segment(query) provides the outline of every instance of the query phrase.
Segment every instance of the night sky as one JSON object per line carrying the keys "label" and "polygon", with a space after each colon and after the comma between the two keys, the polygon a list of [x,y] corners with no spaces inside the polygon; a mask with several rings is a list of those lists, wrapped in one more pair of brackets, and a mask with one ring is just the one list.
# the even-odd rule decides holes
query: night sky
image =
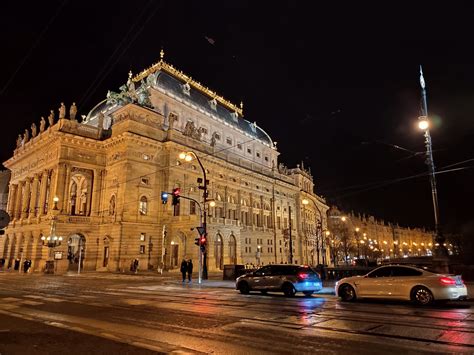
{"label": "night sky", "polygon": [[126,81],[129,69],[136,73],[158,61],[161,47],[165,52],[165,60],[236,104],[244,101],[244,118],[261,126],[278,144],[281,161],[291,168],[302,161],[313,173],[317,192],[344,209],[371,214],[388,221],[398,221],[401,225],[434,227],[429,177],[406,178],[428,171],[424,161],[423,135],[415,126],[420,107],[419,67],[422,63],[427,85],[429,113],[435,123],[432,132],[435,164],[438,170],[465,168],[437,175],[441,217],[446,231],[463,231],[472,220],[474,161],[447,167],[474,157],[474,81],[473,34],[474,2],[464,2],[381,2],[364,5],[355,1],[310,2],[204,1],[52,1],[5,2],[0,15],[1,43],[0,111],[3,126],[0,144],[0,158],[4,161],[12,155],[17,135],[54,109],[56,113],[62,100],[69,106],[74,100],[78,105],[80,114],[85,114],[106,95],[108,89],[115,90]]}

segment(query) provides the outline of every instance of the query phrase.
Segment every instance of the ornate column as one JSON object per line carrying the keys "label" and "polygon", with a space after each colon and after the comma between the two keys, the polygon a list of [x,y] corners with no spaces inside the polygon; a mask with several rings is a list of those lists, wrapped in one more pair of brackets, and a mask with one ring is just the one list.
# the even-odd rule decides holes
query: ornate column
{"label": "ornate column", "polygon": [[48,181],[49,174],[49,170],[45,169],[42,174],[40,188],[39,206],[39,210],[38,215],[41,216],[45,214],[45,210],[44,208],[46,200],[47,185]]}
{"label": "ornate column", "polygon": [[50,194],[50,200],[51,202],[53,198],[57,196],[59,198],[58,207],[59,211],[63,212],[64,208],[65,205],[66,207],[64,192],[65,179],[66,171],[66,164],[64,163],[58,163],[58,166],[55,180],[54,189],[54,194]]}
{"label": "ornate column", "polygon": [[39,179],[39,175],[36,173],[34,176],[32,183],[31,190],[31,197],[29,207],[29,217],[33,217],[37,215],[39,213],[36,209],[37,203],[37,199]]}
{"label": "ornate column", "polygon": [[242,196],[240,187],[237,191],[237,205],[236,209],[237,219],[241,221],[240,222],[243,226],[241,211],[242,213],[241,202]]}
{"label": "ornate column", "polygon": [[63,212],[70,214],[70,211],[68,210],[69,206],[69,198],[70,198],[69,194],[69,190],[71,171],[71,165],[69,164],[65,164],[66,172],[65,170],[64,189],[64,193],[62,198],[64,201],[62,206],[64,211]]}
{"label": "ornate column", "polygon": [[22,205],[21,218],[27,218],[29,213],[29,202],[31,183],[31,178],[26,178],[25,182],[25,186],[24,190],[22,194]]}
{"label": "ornate column", "polygon": [[101,184],[102,178],[103,170],[95,169],[94,170],[93,184],[92,195],[91,211],[90,216],[95,216],[99,215],[100,207]]}
{"label": "ornate column", "polygon": [[15,205],[18,187],[18,184],[10,184],[9,192],[8,203],[7,211],[11,218],[12,219],[13,219],[15,210]]}
{"label": "ornate column", "polygon": [[23,188],[24,182],[20,181],[18,184],[17,193],[15,199],[15,207],[13,212],[15,219],[19,219],[21,215],[21,205]]}

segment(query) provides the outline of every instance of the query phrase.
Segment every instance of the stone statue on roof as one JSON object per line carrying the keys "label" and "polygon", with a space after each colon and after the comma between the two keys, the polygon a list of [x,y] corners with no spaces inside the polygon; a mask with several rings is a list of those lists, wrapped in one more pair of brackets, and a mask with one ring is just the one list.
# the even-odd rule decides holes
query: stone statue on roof
{"label": "stone statue on roof", "polygon": [[59,119],[64,119],[66,115],[66,108],[63,102],[62,101],[59,109]]}
{"label": "stone statue on roof", "polygon": [[49,127],[53,126],[54,124],[54,118],[55,114],[53,110],[50,110],[50,115],[48,117]]}
{"label": "stone statue on roof", "polygon": [[21,135],[22,134],[19,134],[17,139],[16,142],[16,148],[20,148],[22,144],[22,140],[23,142]]}
{"label": "stone statue on roof", "polygon": [[40,133],[44,132],[45,128],[46,122],[43,116],[42,115],[40,122],[40,127],[39,129]]}
{"label": "stone statue on roof", "polygon": [[150,95],[148,91],[145,83],[142,78],[141,83],[141,85],[138,91],[138,102],[140,105],[152,108],[153,107],[150,99]]}
{"label": "stone statue on roof", "polygon": [[29,132],[26,128],[24,133],[23,140],[23,144],[26,144],[29,140]]}
{"label": "stone statue on roof", "polygon": [[72,105],[71,105],[69,113],[70,113],[70,118],[71,120],[75,120],[76,118],[77,111],[77,107],[74,101]]}
{"label": "stone statue on roof", "polygon": [[211,147],[214,147],[216,144],[216,132],[214,132],[211,137],[211,141],[210,143]]}
{"label": "stone statue on roof", "polygon": [[35,123],[33,122],[31,126],[32,136],[33,138],[36,137],[37,133],[37,127]]}
{"label": "stone statue on roof", "polygon": [[185,126],[185,128],[183,134],[186,136],[192,137],[193,133],[195,129],[194,122],[192,121],[188,121]]}
{"label": "stone statue on roof", "polygon": [[178,119],[178,117],[174,112],[170,112],[168,116],[168,131],[171,131],[173,128],[175,121],[179,120]]}

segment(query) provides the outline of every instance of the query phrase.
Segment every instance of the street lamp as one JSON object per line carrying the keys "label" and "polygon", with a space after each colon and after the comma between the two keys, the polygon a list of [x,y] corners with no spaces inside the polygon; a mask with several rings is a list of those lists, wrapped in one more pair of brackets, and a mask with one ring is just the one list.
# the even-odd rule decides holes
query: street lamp
{"label": "street lamp", "polygon": [[437,190],[436,181],[434,159],[433,161],[432,141],[429,129],[430,126],[428,116],[426,92],[425,83],[421,66],[420,67],[420,81],[422,101],[421,110],[421,115],[418,119],[418,126],[424,132],[426,152],[426,158],[425,162],[428,166],[431,188],[433,206],[435,223],[435,234],[434,241],[440,245],[436,250],[437,256],[442,257],[447,256],[447,251],[445,247],[443,247],[445,240],[440,230],[439,213]]}
{"label": "street lamp", "polygon": [[355,234],[357,246],[357,259],[361,258],[360,257],[360,252],[359,237],[358,232],[359,234],[360,229],[361,228],[357,227],[355,229]]}
{"label": "street lamp", "polygon": [[54,248],[55,248],[61,245],[63,238],[62,236],[56,236],[56,217],[59,212],[58,205],[59,199],[56,195],[53,199],[53,207],[51,211],[51,222],[50,233],[46,238],[44,235],[41,237],[42,245],[49,247],[49,256],[52,260],[47,260],[46,271],[48,273],[54,273]]}
{"label": "street lamp", "polygon": [[57,236],[56,233],[56,217],[59,212],[57,205],[58,205],[59,199],[56,195],[53,199],[53,207],[51,213],[52,214],[50,232],[49,236],[45,237],[44,234],[41,238],[43,246],[44,245],[48,247],[49,248],[54,248],[61,245],[63,239],[62,236]]}
{"label": "street lamp", "polygon": [[309,202],[307,199],[303,199],[302,201],[303,207],[303,226],[305,245],[305,257],[306,259],[305,264],[308,264],[308,245],[307,238],[306,221],[305,206],[309,204]]}
{"label": "street lamp", "polygon": [[[207,199],[208,195],[207,187],[208,181],[206,175],[206,171],[201,161],[197,155],[192,150],[187,152],[182,152],[179,154],[179,158],[187,162],[191,162],[194,158],[197,160],[201,168],[203,175],[203,186],[198,188],[203,190],[203,215],[201,219],[202,235],[207,238],[207,217],[206,202],[210,202],[211,207],[212,203]],[[202,247],[200,243],[198,252],[199,254],[199,273],[198,282],[201,283],[203,278],[207,280],[206,250],[203,254]],[[200,239],[199,239],[201,244],[201,237]],[[200,182],[200,179],[197,180]]]}

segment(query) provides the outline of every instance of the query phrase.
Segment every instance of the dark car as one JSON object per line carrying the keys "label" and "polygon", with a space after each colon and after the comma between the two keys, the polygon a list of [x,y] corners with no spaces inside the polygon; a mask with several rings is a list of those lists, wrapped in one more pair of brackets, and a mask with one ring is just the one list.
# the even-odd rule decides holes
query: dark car
{"label": "dark car", "polygon": [[322,289],[322,283],[319,274],[310,267],[306,266],[279,264],[265,266],[251,273],[239,277],[236,281],[236,289],[243,294],[247,294],[251,291],[259,291],[263,293],[270,291],[282,292],[287,296],[294,296],[296,292],[303,292],[307,297]]}

